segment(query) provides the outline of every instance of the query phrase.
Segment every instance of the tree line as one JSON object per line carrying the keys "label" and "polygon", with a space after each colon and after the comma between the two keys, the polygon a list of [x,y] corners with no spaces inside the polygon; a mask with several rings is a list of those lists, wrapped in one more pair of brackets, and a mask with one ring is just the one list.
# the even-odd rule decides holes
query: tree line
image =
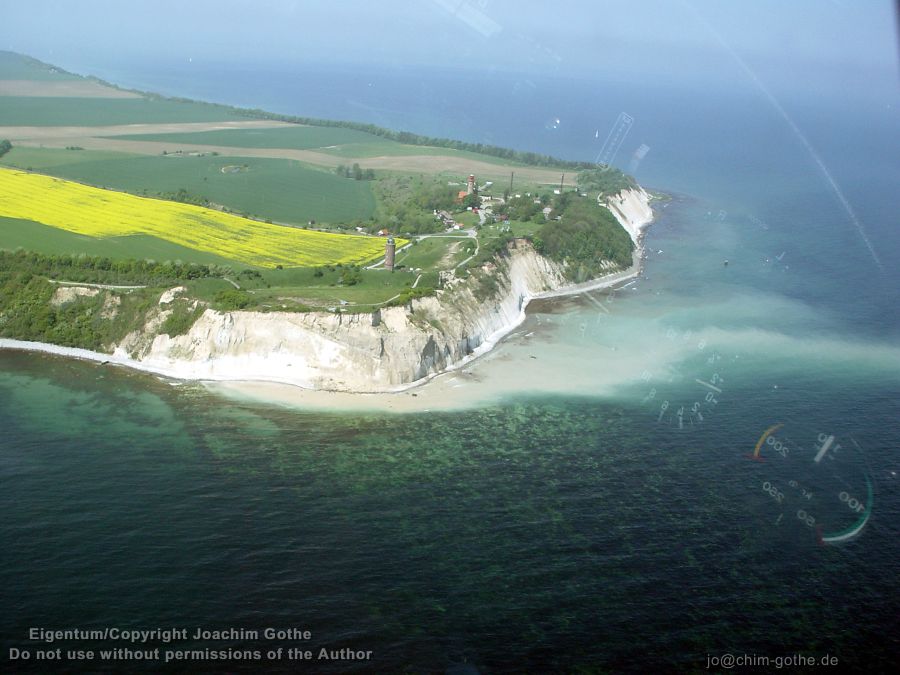
{"label": "tree line", "polygon": [[358,181],[365,180],[375,180],[375,175],[374,170],[370,168],[363,170],[358,163],[354,163],[351,167],[341,164],[336,167],[335,172],[340,176],[347,178],[351,178]]}
{"label": "tree line", "polygon": [[0,269],[7,271],[25,272],[61,280],[85,283],[151,285],[164,285],[202,278],[218,278],[233,272],[231,267],[191,263],[129,259],[112,259],[107,257],[65,254],[44,254],[25,250],[9,251],[0,250]]}
{"label": "tree line", "polygon": [[405,144],[448,148],[454,150],[467,151],[492,156],[527,165],[535,165],[574,170],[597,168],[597,164],[589,162],[564,160],[548,155],[532,152],[520,151],[489,144],[478,143],[428,136],[406,131],[397,131],[381,127],[373,124],[343,120],[331,120],[273,113],[259,109],[231,108],[234,113],[249,117],[280,121],[289,123],[325,127],[335,127],[351,129],[371,134],[375,136]]}

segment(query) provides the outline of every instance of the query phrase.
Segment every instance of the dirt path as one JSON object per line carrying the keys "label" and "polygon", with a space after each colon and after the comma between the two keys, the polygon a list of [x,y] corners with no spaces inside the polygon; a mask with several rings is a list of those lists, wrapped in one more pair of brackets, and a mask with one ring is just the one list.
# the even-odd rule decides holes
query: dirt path
{"label": "dirt path", "polygon": [[448,249],[448,250],[438,263],[437,267],[441,269],[447,269],[450,264],[462,245],[462,241],[454,242]]}
{"label": "dirt path", "polygon": [[145,285],[119,285],[103,284],[58,280],[48,279],[47,281],[52,284],[70,287],[86,287],[100,289],[130,290],[137,289],[143,289],[148,287]]}

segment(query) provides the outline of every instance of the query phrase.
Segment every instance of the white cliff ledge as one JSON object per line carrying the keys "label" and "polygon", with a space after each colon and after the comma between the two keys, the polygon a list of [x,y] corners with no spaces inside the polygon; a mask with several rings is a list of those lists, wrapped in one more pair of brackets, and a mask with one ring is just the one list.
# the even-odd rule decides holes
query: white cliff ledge
{"label": "white cliff ledge", "polygon": [[[363,393],[399,391],[467,362],[490,349],[525,319],[525,309],[530,299],[575,293],[610,285],[639,274],[639,246],[631,268],[585,284],[567,285],[561,266],[538,254],[526,240],[516,240],[510,244],[509,254],[487,265],[497,284],[494,292],[477,298],[478,279],[455,280],[434,296],[413,300],[408,306],[383,309],[372,314],[221,312],[207,309],[185,335],[172,338],[166,334],[154,335],[160,322],[151,321],[144,331],[131,334],[111,355],[10,340],[0,340],[0,347],[39,350],[70,356],[110,362],[181,379],[259,381],[279,382],[311,389]],[[642,230],[652,218],[648,194],[641,189],[623,191],[606,204],[637,244]]]}

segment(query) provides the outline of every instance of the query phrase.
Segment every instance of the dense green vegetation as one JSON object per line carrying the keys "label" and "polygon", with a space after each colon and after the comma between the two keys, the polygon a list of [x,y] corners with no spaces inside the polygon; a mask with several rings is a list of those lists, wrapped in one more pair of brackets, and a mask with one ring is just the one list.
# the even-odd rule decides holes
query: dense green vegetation
{"label": "dense green vegetation", "polygon": [[226,289],[216,294],[214,301],[216,308],[222,311],[235,311],[249,308],[253,303],[253,298],[248,292],[238,289]]}
{"label": "dense green vegetation", "polygon": [[533,238],[535,248],[552,259],[567,263],[567,273],[572,280],[581,281],[607,273],[599,264],[605,260],[615,262],[622,269],[630,267],[633,244],[628,234],[608,210],[598,205],[594,199],[580,198],[571,193],[566,194],[571,196],[567,203],[561,203],[556,208],[562,215],[559,221],[549,221],[541,227]]}
{"label": "dense green vegetation", "polygon": [[[594,196],[584,197],[572,190],[559,195],[527,195],[511,199],[506,205],[493,207],[494,214],[508,213],[511,219],[480,228],[481,251],[469,264],[468,268],[476,268],[497,254],[505,252],[506,242],[515,237],[524,237],[532,242],[536,250],[552,259],[566,264],[567,273],[571,280],[580,282],[610,272],[600,266],[603,261],[611,261],[623,269],[631,266],[633,246],[630,237],[607,208],[600,206]],[[545,218],[542,210],[550,207],[549,219]]]}
{"label": "dense green vegetation", "polygon": [[552,199],[550,193],[546,193],[540,196],[523,195],[519,197],[511,197],[503,204],[498,204],[493,206],[492,210],[495,215],[508,215],[511,220],[526,222],[532,221],[537,222],[544,222],[543,209],[551,203]]}
{"label": "dense green vegetation", "polygon": [[0,141],[0,157],[1,157],[8,153],[12,149],[12,145],[10,141],[6,139]]}
{"label": "dense green vegetation", "polygon": [[231,272],[230,268],[218,268],[205,265],[150,261],[133,259],[113,259],[95,256],[49,255],[20,250],[13,252],[0,250],[0,269],[39,275],[62,281],[118,285],[141,285],[158,286],[173,285],[190,280],[222,276]]}
{"label": "dense green vegetation", "polygon": [[577,184],[580,191],[591,193],[595,198],[598,192],[605,197],[618,193],[622,190],[637,187],[637,184],[633,178],[615,169],[607,169],[594,167],[579,172],[577,176]]}
{"label": "dense green vegetation", "polygon": [[374,170],[370,168],[366,169],[362,169],[358,163],[354,163],[351,167],[341,164],[335,168],[335,173],[344,178],[351,178],[358,181],[361,180],[375,180],[375,175]]}
{"label": "dense green vegetation", "polygon": [[25,270],[0,267],[0,337],[43,342],[65,346],[101,350],[119,341],[136,327],[142,325],[147,312],[155,303],[158,295],[148,290],[140,289],[114,296],[110,291],[101,291],[92,297],[81,297],[74,301],[55,306],[51,301],[58,287],[43,278]]}
{"label": "dense green vegetation", "polygon": [[456,211],[461,206],[455,201],[459,187],[448,185],[446,181],[432,177],[395,174],[384,177],[374,185],[377,203],[376,218],[379,227],[385,226],[393,233],[407,235],[434,233],[442,231],[445,227],[434,215],[434,210]]}
{"label": "dense green vegetation", "polygon": [[495,295],[499,289],[499,284],[495,276],[487,271],[479,270],[475,275],[476,283],[473,289],[473,293],[476,298],[482,302]]}
{"label": "dense green vegetation", "polygon": [[206,309],[204,305],[193,306],[191,302],[185,299],[176,299],[171,304],[171,312],[161,326],[159,332],[162,334],[166,334],[173,338],[182,335],[187,334],[196,321]]}
{"label": "dense green vegetation", "polygon": [[192,204],[209,202],[225,206],[233,212],[275,222],[305,225],[311,220],[321,223],[341,223],[373,217],[376,203],[368,181],[348,181],[327,170],[314,169],[293,160],[260,158],[231,158],[211,155],[197,156],[183,155],[143,156],[104,152],[55,150],[16,147],[0,161],[4,165],[27,169],[96,186],[120,190],[140,195],[170,197],[182,191]]}
{"label": "dense green vegetation", "polygon": [[418,298],[426,297],[434,293],[434,287],[435,279],[428,279],[426,283],[415,288],[409,288],[405,290],[396,297],[388,301],[384,306],[402,306],[406,305],[412,300]]}

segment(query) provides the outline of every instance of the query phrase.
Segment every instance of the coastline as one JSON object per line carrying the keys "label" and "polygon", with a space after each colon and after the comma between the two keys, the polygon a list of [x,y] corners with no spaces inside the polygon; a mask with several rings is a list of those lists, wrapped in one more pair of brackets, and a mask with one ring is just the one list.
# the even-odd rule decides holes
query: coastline
{"label": "coastline", "polygon": [[588,292],[607,289],[635,278],[641,274],[645,256],[643,241],[646,229],[652,223],[652,212],[649,217],[622,224],[635,241],[631,267],[587,282],[525,296],[517,318],[490,334],[472,353],[438,373],[432,373],[417,380],[374,392],[343,391],[307,388],[285,378],[250,375],[246,377],[193,376],[180,369],[145,363],[120,354],[111,354],[38,342],[0,338],[0,349],[31,352],[95,362],[104,365],[114,365],[182,382],[195,382],[211,390],[233,397],[293,406],[328,408],[368,408],[386,410],[411,411],[438,406],[442,408],[464,407],[464,403],[449,395],[455,375],[494,352],[496,347],[527,319],[527,308],[531,301],[575,296]]}
{"label": "coastline", "polygon": [[[430,381],[460,371],[489,354],[528,319],[527,308],[531,301],[571,296],[611,287],[638,276],[643,266],[642,230],[652,221],[651,196],[632,180],[616,193],[597,194],[598,204],[608,209],[635,243],[630,267],[584,283],[568,284],[565,264],[542,257],[530,244],[513,241],[507,247],[513,254],[487,262],[484,271],[502,276],[501,284],[475,291],[468,282],[445,296],[441,293],[368,315],[238,311],[221,313],[206,307],[183,334],[160,333],[160,320],[165,310],[144,314],[144,322],[114,344],[101,344],[112,353],[31,341],[0,338],[0,349],[35,352],[117,366],[184,382],[236,385],[276,385],[318,394],[379,395],[424,390]],[[237,110],[252,118],[211,123],[217,128],[265,127],[310,122],[305,118],[286,117],[256,110]],[[592,165],[545,158],[553,166],[586,168]],[[364,124],[365,130],[393,139],[398,133]],[[321,121],[324,126],[354,127],[354,123]],[[442,140],[415,135],[419,143]]]}

